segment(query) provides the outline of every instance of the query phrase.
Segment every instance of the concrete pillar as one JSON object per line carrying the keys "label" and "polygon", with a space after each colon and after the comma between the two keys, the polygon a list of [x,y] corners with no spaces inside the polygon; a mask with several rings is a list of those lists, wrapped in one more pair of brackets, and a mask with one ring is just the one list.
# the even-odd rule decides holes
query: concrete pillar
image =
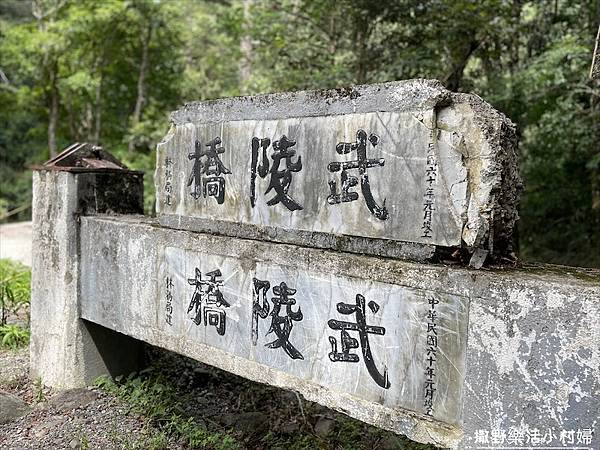
{"label": "concrete pillar", "polygon": [[[142,197],[143,191],[142,174],[117,167],[96,169],[89,167],[72,167],[80,164],[69,160],[70,167],[63,167],[52,161],[35,169],[33,176],[33,238],[32,261],[31,328],[31,340],[30,351],[32,378],[40,378],[45,385],[60,388],[84,387],[103,374],[116,375],[137,369],[140,354],[139,341],[80,319],[80,268],[79,217],[83,214],[114,212],[119,213],[143,213]],[[69,154],[73,157],[72,149]]]}

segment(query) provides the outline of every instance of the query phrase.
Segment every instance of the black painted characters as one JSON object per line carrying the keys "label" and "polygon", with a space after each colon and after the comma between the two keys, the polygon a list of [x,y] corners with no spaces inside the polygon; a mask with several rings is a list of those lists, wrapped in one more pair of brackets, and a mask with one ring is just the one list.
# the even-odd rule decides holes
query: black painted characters
{"label": "black painted characters", "polygon": [[[295,311],[291,308],[297,302],[292,296],[296,294],[296,289],[289,288],[285,282],[281,282],[280,284],[273,287],[272,291],[274,295],[271,299],[273,306],[272,311],[266,297],[270,287],[270,282],[253,278],[253,300],[252,323],[252,341],[253,345],[257,345],[258,335],[258,318],[266,319],[269,314],[271,317],[271,323],[267,334],[274,333],[277,339],[265,345],[267,348],[282,348],[289,357],[293,359],[304,359],[303,356],[289,340],[290,334],[292,330],[294,321],[300,321],[304,318],[300,307]],[[285,315],[280,315],[282,306],[285,306]]]}
{"label": "black painted characters", "polygon": [[224,166],[219,156],[225,152],[224,148],[220,147],[221,141],[221,137],[216,137],[205,145],[209,149],[203,150],[200,142],[196,140],[194,153],[188,153],[188,159],[194,161],[191,173],[188,179],[187,186],[192,186],[191,195],[196,199],[202,197],[214,197],[218,204],[223,204],[225,192],[225,178],[221,175],[231,174],[231,171]]}
{"label": "black painted characters", "polygon": [[173,159],[167,156],[164,163],[165,167],[165,176],[164,195],[165,193],[164,202],[167,206],[172,204],[173,184],[173,170],[172,168],[173,164]]}
{"label": "black painted characters", "polygon": [[[264,346],[270,349],[281,349],[291,360],[305,360],[304,356],[294,344],[293,332],[295,324],[303,321],[304,315],[295,297],[298,291],[282,281],[274,285],[269,281],[252,277],[251,345],[257,346],[261,327],[260,323],[265,320],[269,326],[263,325],[262,331],[268,342]],[[327,324],[329,329],[340,331],[339,338],[327,336],[332,350],[327,354],[331,362],[359,363],[361,359],[360,355],[369,374],[376,384],[384,389],[390,389],[390,384],[386,365],[381,372],[375,363],[369,335],[384,336],[386,332],[384,326],[367,325],[367,313],[377,314],[381,307],[374,301],[367,302],[363,295],[356,294],[354,303],[339,302],[336,306],[337,312],[344,316],[352,316],[352,320],[328,319]],[[231,307],[230,303],[224,298],[222,274],[219,269],[203,274],[199,268],[195,268],[194,277],[187,279],[187,283],[195,287],[188,305],[187,314],[194,324],[214,327],[220,336],[225,336],[227,325],[227,308]],[[171,301],[174,285],[172,277],[167,277],[166,285],[168,314],[172,312]],[[437,343],[431,345],[428,329],[428,345],[436,347]],[[432,322],[431,314],[435,312],[432,304],[429,318]],[[167,324],[173,324],[168,319]]]}
{"label": "black painted characters", "polygon": [[359,197],[358,193],[350,190],[352,188],[358,185],[358,178],[352,175],[348,175],[347,171],[357,169],[360,177],[360,181],[361,191],[370,212],[379,220],[386,220],[388,217],[388,211],[385,205],[385,198],[381,206],[377,204],[372,194],[367,169],[378,166],[383,167],[385,163],[384,158],[371,159],[367,158],[367,141],[375,148],[379,142],[379,137],[374,134],[370,134],[367,139],[367,133],[360,128],[357,133],[356,142],[347,143],[343,142],[337,144],[336,151],[340,155],[349,153],[353,151],[357,151],[357,160],[338,162],[332,162],[328,164],[328,170],[333,173],[337,172],[341,170],[341,192],[338,192],[336,180],[329,181],[330,194],[328,197],[328,203],[332,205],[347,202],[356,201]]}
{"label": "black painted characters", "polygon": [[430,307],[427,313],[427,332],[425,368],[424,397],[424,407],[426,415],[432,416],[434,411],[434,396],[436,389],[436,374],[437,364],[438,342],[437,322],[438,314],[435,305],[439,304],[439,300],[432,296],[427,299]]}
{"label": "black painted characters", "polygon": [[167,276],[165,280],[166,295],[165,296],[166,303],[165,312],[165,322],[170,326],[172,326],[173,310],[173,293],[174,285],[172,277]]}
{"label": "black painted characters", "polygon": [[[293,172],[300,172],[302,168],[301,156],[298,156],[295,162],[291,160],[296,154],[295,150],[290,148],[296,145],[296,141],[290,140],[284,135],[278,140],[273,142],[272,145],[274,151],[271,155],[272,163],[271,165],[266,151],[271,144],[270,139],[253,137],[251,143],[252,156],[251,165],[250,198],[252,207],[255,207],[256,195],[256,178],[257,174],[263,179],[270,173],[270,180],[265,195],[273,190],[275,194],[271,199],[267,201],[267,205],[271,206],[281,203],[290,211],[301,210],[304,208],[288,194],[292,178]],[[286,163],[284,168],[279,168],[282,160]]]}
{"label": "black painted characters", "polygon": [[197,325],[204,323],[205,326],[210,325],[215,327],[219,335],[224,335],[226,331],[226,313],[224,309],[230,307],[230,304],[225,300],[220,288],[223,284],[223,281],[219,279],[222,275],[219,269],[206,273],[207,280],[203,280],[201,272],[197,267],[195,270],[195,278],[188,279],[188,284],[195,286],[195,290],[190,300],[187,312],[193,314],[192,320]]}
{"label": "black painted characters", "polygon": [[[375,364],[372,353],[369,340],[369,334],[382,335],[386,334],[384,327],[366,325],[366,317],[365,298],[362,294],[357,294],[355,304],[341,302],[337,304],[337,311],[341,314],[346,315],[350,315],[354,314],[356,322],[341,321],[333,319],[328,320],[328,324],[331,329],[341,331],[341,351],[338,351],[338,342],[336,338],[329,336],[332,351],[329,353],[329,357],[332,362],[350,362],[354,363],[359,362],[359,356],[351,351],[360,347],[363,357],[364,362],[370,375],[377,384],[383,388],[388,389],[390,386],[387,369],[384,367],[383,374],[379,372]],[[369,301],[368,305],[371,312],[375,314],[379,311],[379,305],[373,301]],[[358,331],[359,339],[352,337],[348,331]]]}
{"label": "black painted characters", "polygon": [[423,232],[421,237],[431,239],[433,231],[433,216],[435,209],[435,191],[434,187],[437,182],[438,176],[438,166],[436,154],[436,133],[433,129],[430,133],[430,141],[428,145],[426,164],[425,191],[423,198],[423,223],[422,227]]}
{"label": "black painted characters", "polygon": [[[280,139],[273,141],[269,138],[251,137],[250,189],[250,204],[254,208],[256,204],[258,179],[268,179],[268,185],[263,195],[271,195],[265,203],[269,206],[282,205],[290,211],[299,211],[305,208],[289,194],[294,174],[303,170],[302,155],[297,155],[296,142],[283,134]],[[348,161],[332,161],[327,166],[327,170],[332,173],[340,172],[341,187],[335,179],[328,182],[329,186],[328,204],[332,205],[359,200],[359,193],[352,189],[360,184],[361,193],[371,214],[380,220],[387,220],[389,215],[384,199],[380,206],[372,194],[368,170],[377,167],[384,167],[385,158],[368,158],[367,153],[368,147],[376,148],[381,138],[372,133],[368,135],[362,128],[356,132],[356,142],[339,142],[336,146],[336,153],[343,155],[356,151],[357,159]],[[216,137],[203,147],[200,141],[195,141],[195,149],[187,158],[194,161],[187,185],[192,187],[190,193],[194,199],[214,197],[218,204],[223,204],[225,195],[225,179],[223,175],[232,174],[224,165],[219,156],[225,152],[220,137]],[[351,174],[353,170],[358,170],[358,177]]]}

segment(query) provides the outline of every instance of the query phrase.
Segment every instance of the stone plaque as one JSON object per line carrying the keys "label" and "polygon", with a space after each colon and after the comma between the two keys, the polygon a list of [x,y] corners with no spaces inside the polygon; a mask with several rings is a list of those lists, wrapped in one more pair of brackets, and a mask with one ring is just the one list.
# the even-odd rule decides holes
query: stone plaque
{"label": "stone plaque", "polygon": [[159,266],[158,289],[160,300],[157,321],[158,329],[182,342],[188,340],[225,351],[231,355],[277,370],[322,387],[390,408],[404,408],[456,426],[459,422],[466,341],[467,299],[458,295],[405,287],[398,285],[307,271],[268,262],[229,257],[166,246]]}
{"label": "stone plaque", "polygon": [[[250,229],[270,229],[266,239],[280,240],[282,229],[288,242],[324,247],[341,246],[320,236],[343,236],[411,243],[426,246],[485,248],[493,252],[491,237],[505,243],[510,236],[516,215],[511,197],[518,184],[503,186],[511,177],[517,179],[512,142],[507,138],[510,122],[481,101],[447,92],[438,82],[414,81],[361,87],[348,91],[305,92],[233,99],[189,105],[172,115],[173,127],[158,147],[156,181],[158,214],[163,225],[229,234],[234,229],[225,224],[236,224],[235,235],[248,238]],[[377,247],[366,246],[366,252],[378,253]]]}

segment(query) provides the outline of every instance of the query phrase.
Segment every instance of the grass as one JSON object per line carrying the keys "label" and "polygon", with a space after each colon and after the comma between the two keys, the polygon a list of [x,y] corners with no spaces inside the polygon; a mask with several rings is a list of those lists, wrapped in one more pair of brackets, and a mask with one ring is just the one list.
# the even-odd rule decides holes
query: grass
{"label": "grass", "polygon": [[34,381],[34,396],[36,403],[41,403],[46,401],[47,399],[44,392],[44,385],[43,385],[41,377],[37,377]]}
{"label": "grass", "polygon": [[132,436],[119,432],[117,423],[113,423],[109,432],[109,437],[112,445],[111,448],[116,448],[124,450],[169,450],[169,439],[165,432],[153,429],[149,426],[147,426],[144,434],[140,436]]}
{"label": "grass", "polygon": [[[149,448],[161,450],[176,441],[186,448],[219,449],[277,449],[294,450],[317,449],[426,450],[435,450],[436,447],[413,442],[408,439],[369,425],[306,400],[292,393],[270,386],[259,384],[207,366],[198,367],[192,360],[161,350],[168,357],[159,356],[146,371],[113,381],[106,377],[99,378],[95,384],[128,404],[132,412],[146,418],[147,422],[145,445],[140,446],[140,442],[127,442],[120,435],[119,448]],[[331,426],[325,431],[317,426],[324,419],[331,420]]]}
{"label": "grass", "polygon": [[241,448],[234,438],[226,434],[209,430],[206,426],[192,417],[187,417],[181,406],[182,393],[178,391],[169,383],[165,379],[162,374],[150,370],[140,374],[134,374],[125,379],[118,378],[114,381],[107,377],[101,377],[94,382],[97,386],[123,400],[130,405],[132,412],[142,415],[154,426],[158,428],[159,432],[154,434],[151,441],[151,447],[157,450],[165,447],[168,436],[173,437],[191,448],[198,448],[220,450],[232,450]]}
{"label": "grass", "polygon": [[27,346],[29,343],[30,334],[29,330],[19,325],[13,324],[8,324],[0,326],[0,347],[9,348],[15,350],[21,347]]}

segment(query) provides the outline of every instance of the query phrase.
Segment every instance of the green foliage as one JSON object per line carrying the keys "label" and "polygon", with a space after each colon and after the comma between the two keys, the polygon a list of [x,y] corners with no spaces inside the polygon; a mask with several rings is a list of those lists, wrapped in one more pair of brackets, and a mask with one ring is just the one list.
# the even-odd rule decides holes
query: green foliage
{"label": "green foliage", "polygon": [[[0,259],[0,347],[4,347],[14,349],[28,345],[30,333],[28,329],[19,324],[13,323],[8,323],[8,318],[17,318],[20,313],[29,306],[30,298],[31,272],[29,268],[17,262],[12,261],[8,259]],[[23,313],[28,317],[28,310]]]}
{"label": "green foliage", "polygon": [[[521,132],[522,173],[525,183],[521,214],[521,253],[526,259],[583,265],[600,265],[600,116],[600,82],[587,79],[598,21],[598,0],[560,1],[551,2],[484,0],[480,2],[439,0],[382,2],[378,0],[279,0],[187,1],[120,0],[63,2],[56,0],[32,0],[37,18],[20,1],[6,0],[0,6],[0,105],[0,213],[29,204],[31,192],[31,175],[24,167],[47,159],[53,99],[57,102],[56,142],[59,149],[77,140],[99,143],[134,168],[145,170],[146,212],[153,212],[154,147],[168,129],[168,112],[186,101],[286,90],[316,89],[420,77],[440,79],[449,89],[478,93],[516,122]],[[30,211],[24,210],[9,220],[25,220]]]}
{"label": "green foliage", "polygon": [[143,434],[138,436],[126,434],[119,430],[117,423],[113,422],[109,431],[109,438],[111,442],[111,448],[117,448],[125,450],[167,450],[169,447],[169,440],[167,435],[163,432],[154,430],[150,426],[146,425]]}
{"label": "green foliage", "polygon": [[0,217],[4,215],[8,212],[8,202],[6,199],[0,198]]}
{"label": "green foliage", "polygon": [[91,448],[90,443],[90,441],[86,432],[83,426],[79,426],[77,429],[76,433],[74,433],[74,438],[78,443],[77,449],[80,450],[88,450]]}
{"label": "green foliage", "polygon": [[0,347],[4,347],[9,348],[15,350],[18,348],[23,347],[28,345],[30,336],[29,330],[25,329],[18,325],[14,324],[6,324],[0,326]]}
{"label": "green foliage", "polygon": [[[126,378],[119,377],[113,382],[109,377],[99,377],[94,384],[120,398],[129,404],[132,411],[145,417],[154,425],[164,432],[164,436],[173,436],[182,441],[191,448],[200,448],[220,450],[232,450],[240,447],[233,438],[225,434],[211,431],[199,423],[192,417],[187,417],[181,406],[181,397],[185,395],[174,388],[160,373],[149,370],[139,375],[133,374]],[[154,444],[158,446],[164,443],[164,437],[157,436]]]}
{"label": "green foliage", "polygon": [[34,397],[36,402],[39,403],[44,402],[47,400],[44,392],[44,385],[43,385],[41,377],[37,377],[34,381]]}
{"label": "green foliage", "polygon": [[15,316],[22,308],[29,306],[30,298],[31,272],[29,268],[17,262],[7,259],[0,259],[0,325],[5,326],[9,315]]}

